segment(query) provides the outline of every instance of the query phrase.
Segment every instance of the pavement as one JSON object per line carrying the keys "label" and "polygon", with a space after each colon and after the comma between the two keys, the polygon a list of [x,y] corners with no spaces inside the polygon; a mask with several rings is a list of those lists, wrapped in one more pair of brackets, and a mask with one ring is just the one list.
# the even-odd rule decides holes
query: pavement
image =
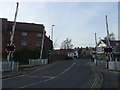
{"label": "pavement", "polygon": [[23,75],[32,71],[38,68],[42,68],[40,69],[45,68],[46,68],[51,66],[57,63],[58,62],[55,62],[50,64],[44,65],[40,66],[42,65],[39,66],[39,65],[29,68],[22,69],[17,71],[3,72],[2,74],[2,78],[0,79],[3,79],[17,76],[22,75]]}
{"label": "pavement", "polygon": [[[92,70],[93,68],[95,72],[96,71],[100,73],[102,79],[103,79],[102,83],[101,88],[114,88],[118,89],[119,88],[120,90],[120,72],[116,71],[111,71],[101,66],[97,65],[96,65],[92,62],[89,63],[89,64],[92,68]],[[42,68],[40,69],[48,67],[55,64],[56,63],[58,62],[56,62],[51,64],[46,65],[46,67],[42,66],[36,66],[32,68],[24,69],[19,71],[15,71],[7,72],[2,74],[2,79],[13,77],[21,75],[23,75],[30,72],[35,70],[37,68]]]}
{"label": "pavement", "polygon": [[119,90],[120,90],[120,72],[118,71],[116,71],[110,70],[102,66],[98,65],[96,65],[92,62],[91,66],[95,69],[94,70],[98,71],[98,73],[99,71],[103,79],[103,81],[101,87],[102,88],[111,88],[118,89],[119,87]]}

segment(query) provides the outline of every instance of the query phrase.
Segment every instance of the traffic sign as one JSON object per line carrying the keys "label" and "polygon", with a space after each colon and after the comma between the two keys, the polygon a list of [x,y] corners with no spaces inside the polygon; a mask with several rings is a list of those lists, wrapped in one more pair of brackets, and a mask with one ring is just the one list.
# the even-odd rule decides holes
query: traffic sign
{"label": "traffic sign", "polygon": [[7,43],[6,48],[7,53],[11,52],[15,52],[15,45],[13,44],[8,44]]}
{"label": "traffic sign", "polygon": [[111,47],[105,47],[104,49],[104,53],[107,54],[111,54],[113,50],[113,48]]}

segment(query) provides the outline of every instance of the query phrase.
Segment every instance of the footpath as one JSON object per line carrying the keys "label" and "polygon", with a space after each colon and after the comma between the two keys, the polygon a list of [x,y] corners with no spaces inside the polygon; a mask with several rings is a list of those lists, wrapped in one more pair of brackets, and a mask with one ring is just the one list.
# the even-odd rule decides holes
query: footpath
{"label": "footpath", "polygon": [[57,63],[58,62],[55,62],[53,63],[40,66],[38,65],[39,66],[34,66],[30,68],[23,69],[16,71],[4,72],[2,73],[2,77],[0,77],[0,79],[10,78],[13,77],[21,75],[23,75],[30,72],[35,70],[39,68],[40,69],[47,68]]}
{"label": "footpath", "polygon": [[98,65],[95,65],[92,61],[90,64],[94,70],[100,73],[103,81],[102,82],[101,89],[104,88],[111,88],[115,90],[119,90],[118,89],[120,90],[120,72],[116,71],[113,71],[109,70],[106,68],[102,66]]}

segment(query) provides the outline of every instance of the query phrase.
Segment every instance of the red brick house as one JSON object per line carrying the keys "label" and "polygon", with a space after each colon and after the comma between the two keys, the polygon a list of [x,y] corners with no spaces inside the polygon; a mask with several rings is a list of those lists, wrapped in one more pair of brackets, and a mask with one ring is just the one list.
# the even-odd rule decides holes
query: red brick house
{"label": "red brick house", "polygon": [[[41,47],[42,42],[43,30],[45,30],[45,28],[43,24],[26,23],[23,22],[16,22],[16,25],[14,39],[13,43],[14,43],[16,47],[16,51],[18,51],[24,48],[31,49],[31,50],[40,49]],[[7,19],[0,18],[0,22],[2,23],[0,23],[2,27],[2,52],[6,52],[6,43],[7,45],[10,41],[10,38],[12,29],[13,23],[12,21],[8,21]],[[46,32],[45,31],[44,47],[44,49],[49,50],[53,49],[52,48],[52,41],[46,36]]]}

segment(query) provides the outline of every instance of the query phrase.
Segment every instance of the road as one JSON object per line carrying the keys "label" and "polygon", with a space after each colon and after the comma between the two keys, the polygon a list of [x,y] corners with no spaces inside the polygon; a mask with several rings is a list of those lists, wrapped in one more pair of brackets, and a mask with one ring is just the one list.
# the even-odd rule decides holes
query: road
{"label": "road", "polygon": [[16,89],[29,88],[91,88],[95,84],[96,76],[92,69],[91,68],[89,64],[90,60],[84,59],[82,60],[74,60],[60,61],[50,65],[43,66],[43,68],[38,68],[30,72],[23,75],[18,76],[9,78],[3,79],[2,83],[2,87],[5,88],[12,88]]}

